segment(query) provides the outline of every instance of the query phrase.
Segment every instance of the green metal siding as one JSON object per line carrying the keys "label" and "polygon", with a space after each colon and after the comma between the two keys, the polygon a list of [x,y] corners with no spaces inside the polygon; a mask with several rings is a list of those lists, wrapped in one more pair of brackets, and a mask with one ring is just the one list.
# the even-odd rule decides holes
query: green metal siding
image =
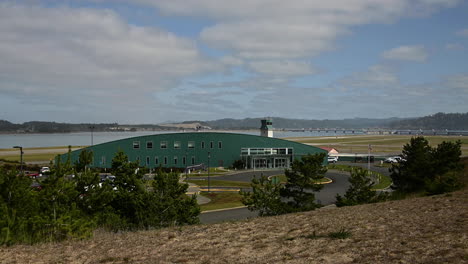
{"label": "green metal siding", "polygon": [[[186,155],[187,158],[186,163],[188,166],[192,165],[191,161],[194,156],[194,164],[208,164],[208,152],[210,152],[210,166],[215,167],[222,166],[227,167],[231,166],[233,162],[241,158],[241,148],[292,148],[294,151],[294,158],[298,158],[303,155],[319,153],[327,153],[325,150],[299,143],[280,139],[243,134],[208,132],[196,132],[192,133],[182,133],[160,134],[130,138],[114,141],[88,147],[87,149],[92,151],[94,155],[93,167],[111,168],[112,159],[120,148],[128,156],[130,161],[140,160],[140,166],[146,166],[146,158],[149,157],[149,167],[152,168],[162,165],[164,167],[177,167],[184,168],[183,160]],[[77,161],[81,150],[76,150],[71,153],[71,158],[72,162]],[[152,142],[152,149],[147,149],[147,142]],[[161,150],[161,142],[166,142],[166,148]],[[175,142],[181,143],[179,148],[174,147]],[[159,158],[159,164],[155,164],[155,157]],[[62,155],[62,162],[67,159],[66,155]],[[139,142],[139,149],[134,148],[137,142]],[[165,157],[167,157],[168,164],[164,164]],[[189,141],[194,147],[188,148]],[[175,157],[177,158],[177,164],[174,163]]]}

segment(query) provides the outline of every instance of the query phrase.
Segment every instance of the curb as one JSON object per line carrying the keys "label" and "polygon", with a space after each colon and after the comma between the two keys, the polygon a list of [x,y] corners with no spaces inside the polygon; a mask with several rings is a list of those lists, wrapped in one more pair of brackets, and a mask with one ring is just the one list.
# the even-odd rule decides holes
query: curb
{"label": "curb", "polygon": [[214,212],[224,211],[236,209],[246,208],[248,206],[237,206],[239,207],[235,207],[220,209],[210,210],[201,212],[200,214]]}
{"label": "curb", "polygon": [[[242,189],[220,189],[210,188],[209,191],[212,192],[238,192]],[[208,192],[208,189],[206,188],[202,189],[201,187],[200,190],[202,192]]]}

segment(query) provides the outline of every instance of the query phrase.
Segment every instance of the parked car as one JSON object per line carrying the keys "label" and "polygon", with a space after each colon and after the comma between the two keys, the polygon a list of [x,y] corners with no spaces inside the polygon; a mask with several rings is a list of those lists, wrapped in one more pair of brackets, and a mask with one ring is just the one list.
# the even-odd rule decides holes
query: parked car
{"label": "parked car", "polygon": [[399,156],[395,156],[393,157],[389,157],[384,160],[385,163],[398,163],[406,160]]}
{"label": "parked car", "polygon": [[50,172],[50,168],[48,167],[43,167],[40,169],[40,173],[43,174],[47,172]]}
{"label": "parked car", "polygon": [[336,156],[328,156],[327,160],[328,160],[329,163],[336,163],[338,161],[338,157]]}

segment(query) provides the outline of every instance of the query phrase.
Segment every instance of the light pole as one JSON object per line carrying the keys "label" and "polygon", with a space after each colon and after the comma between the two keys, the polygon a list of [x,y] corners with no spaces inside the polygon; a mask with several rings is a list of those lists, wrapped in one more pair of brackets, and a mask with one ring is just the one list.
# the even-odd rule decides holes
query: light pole
{"label": "light pole", "polygon": [[89,127],[91,131],[91,146],[93,146],[93,131],[95,127],[96,126],[93,125],[89,126]]}
{"label": "light pole", "polygon": [[187,172],[188,162],[187,158],[188,152],[186,149],[185,154],[185,177],[186,175],[185,179],[187,180]]}
{"label": "light pole", "polygon": [[208,152],[208,192],[210,192],[210,152]]}
{"label": "light pole", "polygon": [[23,174],[23,154],[24,154],[22,146],[15,146],[12,148],[19,148],[20,150],[20,166],[21,174]]}

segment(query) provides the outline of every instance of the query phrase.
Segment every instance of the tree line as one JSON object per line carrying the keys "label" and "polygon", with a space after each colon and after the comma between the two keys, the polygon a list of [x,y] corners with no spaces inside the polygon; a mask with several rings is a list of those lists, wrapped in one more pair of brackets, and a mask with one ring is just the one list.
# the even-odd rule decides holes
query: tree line
{"label": "tree line", "polygon": [[152,180],[144,180],[143,170],[139,170],[137,162],[129,162],[127,156],[120,150],[112,160],[112,167],[111,171],[115,178],[110,178],[103,181],[99,175],[87,167],[92,156],[91,152],[85,150],[80,153],[79,161],[72,165],[69,158],[66,163],[59,163],[55,165],[50,175],[34,184],[32,179],[20,174],[16,171],[2,168],[0,172],[0,244],[31,243],[57,241],[68,239],[80,239],[90,237],[96,228],[102,228],[111,231],[147,229],[198,223],[198,217],[200,210],[195,196],[189,197],[185,195],[188,185],[179,183],[179,175],[175,173],[166,173],[161,170],[157,171]]}
{"label": "tree line", "polygon": [[[464,186],[462,179],[464,175],[464,166],[461,160],[461,142],[443,142],[436,147],[430,147],[428,141],[423,137],[416,137],[411,139],[409,143],[404,146],[402,154],[402,162],[392,165],[390,170],[393,183],[391,188],[394,192],[383,192],[372,189],[375,183],[367,170],[360,168],[352,169],[349,179],[350,185],[344,195],[337,194],[335,203],[338,207],[380,202],[392,199],[399,199],[409,194],[416,193],[420,195],[432,195],[450,192],[460,189]],[[252,211],[259,211],[260,216],[266,216],[312,210],[322,206],[316,202],[314,192],[320,191],[323,186],[316,183],[324,177],[327,169],[323,164],[324,154],[303,156],[300,160],[294,160],[290,169],[285,170],[286,180],[285,184],[273,181],[263,176],[259,178],[254,178],[251,184],[252,192],[241,192],[244,204]]]}

